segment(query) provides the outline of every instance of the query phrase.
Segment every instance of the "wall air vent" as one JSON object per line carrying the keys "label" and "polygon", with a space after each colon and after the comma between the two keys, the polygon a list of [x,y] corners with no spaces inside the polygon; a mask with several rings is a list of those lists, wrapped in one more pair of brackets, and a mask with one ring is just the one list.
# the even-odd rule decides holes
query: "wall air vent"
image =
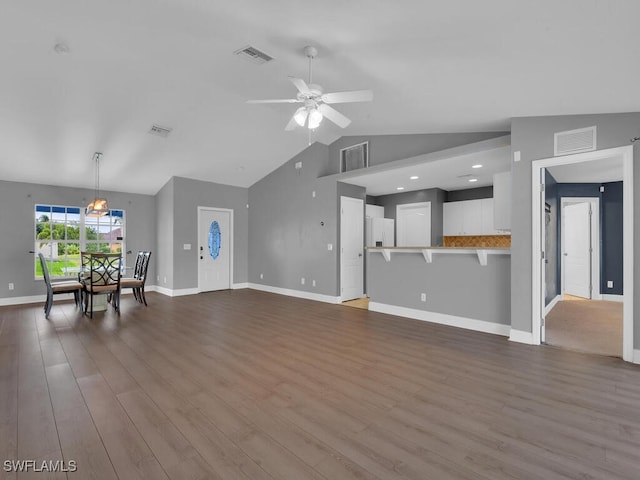
{"label": "wall air vent", "polygon": [[163,127],[154,124],[151,128],[148,133],[154,135],[159,136],[164,138],[168,137],[172,130],[172,129],[167,127]]}
{"label": "wall air vent", "polygon": [[596,126],[562,132],[554,133],[554,156],[566,155],[597,150],[596,149]]}
{"label": "wall air vent", "polygon": [[273,60],[273,58],[265,53],[251,46],[247,46],[235,51],[234,53],[244,59],[256,64],[263,64]]}

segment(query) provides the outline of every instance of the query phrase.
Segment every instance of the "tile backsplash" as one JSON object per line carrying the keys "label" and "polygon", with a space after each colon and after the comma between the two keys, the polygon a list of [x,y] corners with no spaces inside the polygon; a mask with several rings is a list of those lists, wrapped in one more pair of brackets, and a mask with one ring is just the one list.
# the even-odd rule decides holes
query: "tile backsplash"
{"label": "tile backsplash", "polygon": [[469,235],[467,236],[443,236],[443,246],[448,247],[490,247],[511,248],[511,235]]}

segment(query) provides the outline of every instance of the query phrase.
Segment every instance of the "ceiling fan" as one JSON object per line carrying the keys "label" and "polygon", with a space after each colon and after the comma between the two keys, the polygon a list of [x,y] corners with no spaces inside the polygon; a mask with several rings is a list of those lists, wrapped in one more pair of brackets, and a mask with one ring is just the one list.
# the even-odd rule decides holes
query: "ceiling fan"
{"label": "ceiling fan", "polygon": [[311,130],[317,128],[325,117],[342,128],[347,127],[352,121],[329,105],[331,104],[372,101],[373,97],[372,90],[364,90],[324,93],[320,85],[312,83],[312,60],[318,53],[316,48],[312,46],[305,46],[304,51],[305,55],[309,60],[309,81],[305,83],[303,79],[290,76],[291,81],[298,90],[296,98],[288,99],[248,100],[247,103],[257,104],[266,103],[300,103],[305,104],[297,109],[284,129],[288,131],[293,130],[298,125],[302,127],[306,125]]}

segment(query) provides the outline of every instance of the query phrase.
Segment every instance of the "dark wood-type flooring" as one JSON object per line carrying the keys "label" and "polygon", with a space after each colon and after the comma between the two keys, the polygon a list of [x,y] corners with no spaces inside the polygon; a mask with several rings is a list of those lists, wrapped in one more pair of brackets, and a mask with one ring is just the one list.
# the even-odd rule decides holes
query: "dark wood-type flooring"
{"label": "dark wood-type flooring", "polygon": [[[172,298],[150,292],[148,308],[125,296],[120,317],[111,311],[87,319],[69,303],[55,302],[49,320],[45,320],[41,304],[0,308],[0,460],[76,460],[78,471],[53,475],[32,472],[16,478],[190,479],[213,478],[240,480],[445,479],[640,479],[640,367],[613,358],[509,342],[506,338],[400,318],[364,310],[286,297],[246,289]],[[0,478],[15,478],[17,474],[0,471]]]}

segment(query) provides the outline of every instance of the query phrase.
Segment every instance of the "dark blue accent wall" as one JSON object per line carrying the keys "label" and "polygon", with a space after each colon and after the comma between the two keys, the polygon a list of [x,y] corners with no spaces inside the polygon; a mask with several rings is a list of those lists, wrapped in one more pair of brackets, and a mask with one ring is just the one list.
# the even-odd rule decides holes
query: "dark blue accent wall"
{"label": "dark blue accent wall", "polygon": [[[602,221],[601,240],[603,245],[601,279],[601,293],[623,295],[623,289],[623,195],[623,182],[612,182],[604,184],[605,189],[601,197],[601,214]],[[607,288],[607,280],[613,280],[614,288]]]}
{"label": "dark blue accent wall", "polygon": [[[623,182],[610,182],[608,183],[559,183],[555,185],[556,203],[558,210],[556,217],[556,225],[557,231],[556,246],[557,252],[561,252],[561,216],[559,212],[561,197],[595,197],[600,199],[600,210],[599,214],[600,222],[599,242],[600,248],[600,293],[605,294],[623,295],[623,258],[622,217],[623,213],[622,190]],[[560,255],[558,254],[555,260],[556,276],[556,294],[561,294],[561,268]],[[611,279],[614,283],[614,288],[607,288],[607,283]],[[604,186],[604,192],[600,192],[600,186]]]}

